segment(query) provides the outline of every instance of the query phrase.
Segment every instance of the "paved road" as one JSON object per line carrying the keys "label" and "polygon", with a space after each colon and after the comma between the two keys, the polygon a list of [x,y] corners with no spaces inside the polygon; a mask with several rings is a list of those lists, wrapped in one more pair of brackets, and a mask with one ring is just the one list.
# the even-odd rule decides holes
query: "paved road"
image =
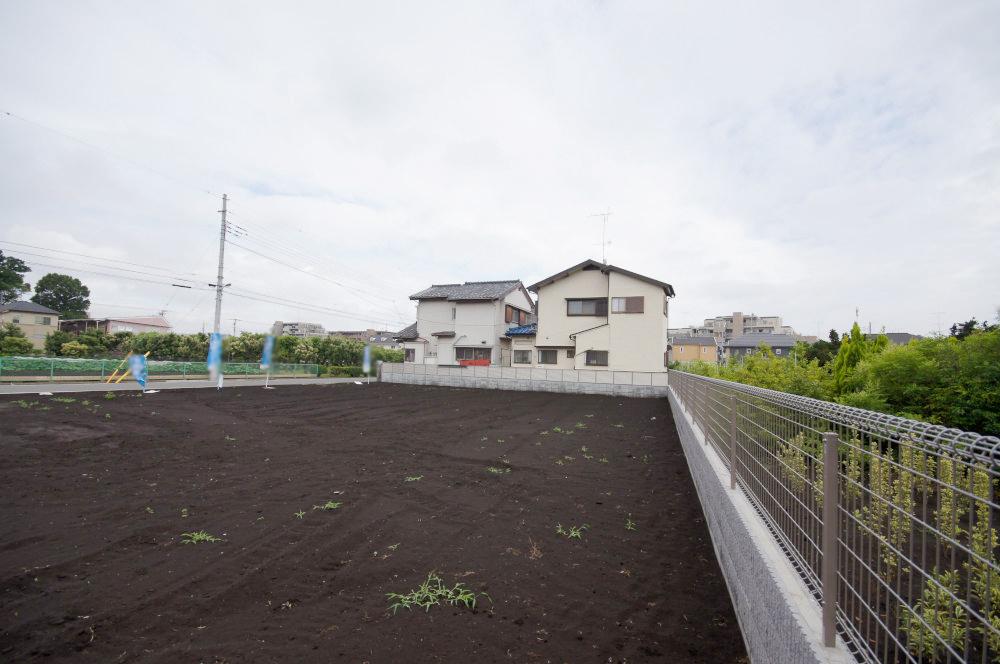
{"label": "paved road", "polygon": [[[75,383],[50,383],[42,382],[36,383],[4,384],[0,385],[0,394],[37,394],[41,392],[63,393],[70,392],[134,391],[138,389],[137,383],[131,381],[118,384],[107,384],[99,382]],[[147,385],[147,390],[206,388],[215,387],[215,383],[208,380],[169,380],[165,381],[150,381]],[[269,384],[275,387],[286,385],[323,384],[348,383],[365,379],[347,378],[272,378]],[[264,379],[232,379],[223,385],[228,388],[248,386],[264,386]]]}

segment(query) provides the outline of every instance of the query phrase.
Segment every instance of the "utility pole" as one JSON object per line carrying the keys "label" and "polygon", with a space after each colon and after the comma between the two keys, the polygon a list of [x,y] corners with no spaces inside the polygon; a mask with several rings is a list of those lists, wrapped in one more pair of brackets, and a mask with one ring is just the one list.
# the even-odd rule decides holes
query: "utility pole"
{"label": "utility pole", "polygon": [[226,255],[226,204],[230,198],[224,194],[222,196],[222,209],[218,211],[222,213],[222,222],[219,226],[219,274],[215,281],[215,325],[212,329],[213,332],[219,332],[219,325],[222,321],[222,289],[226,287],[222,282],[222,263]]}
{"label": "utility pole", "polygon": [[217,279],[216,285],[216,299],[213,331],[216,333],[220,332],[222,298],[224,285],[223,280],[224,253],[226,236],[227,220],[227,204],[228,198],[226,194],[222,194],[222,202],[220,232],[220,236]]}

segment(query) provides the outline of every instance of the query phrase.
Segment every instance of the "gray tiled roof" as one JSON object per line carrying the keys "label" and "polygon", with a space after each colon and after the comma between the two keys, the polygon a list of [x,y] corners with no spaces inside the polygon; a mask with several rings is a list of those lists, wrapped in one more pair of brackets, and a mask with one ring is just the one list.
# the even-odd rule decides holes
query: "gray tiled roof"
{"label": "gray tiled roof", "polygon": [[717,346],[716,340],[710,336],[677,336],[673,338],[672,345],[689,345],[710,346],[714,347]]}
{"label": "gray tiled roof", "polygon": [[17,301],[4,304],[0,304],[0,311],[11,311],[31,313],[55,315],[59,316],[59,312],[44,306],[28,301]]}
{"label": "gray tiled roof", "polygon": [[[891,343],[895,345],[906,345],[912,340],[918,340],[923,338],[922,336],[910,333],[900,332],[889,332],[884,333]],[[870,340],[876,339],[879,335],[877,334],[866,334],[865,337]]]}
{"label": "gray tiled roof", "polygon": [[490,301],[500,299],[520,286],[520,280],[468,282],[462,284],[448,284],[434,285],[410,296],[410,300],[441,299],[452,301],[485,300]]}
{"label": "gray tiled roof", "polygon": [[738,336],[731,339],[726,342],[727,347],[748,348],[756,348],[762,343],[772,348],[792,348],[799,339],[792,335],[763,333],[761,334],[750,334]]}
{"label": "gray tiled roof", "polygon": [[395,339],[398,340],[403,341],[416,339],[418,335],[417,330],[417,322],[415,322],[394,335]]}

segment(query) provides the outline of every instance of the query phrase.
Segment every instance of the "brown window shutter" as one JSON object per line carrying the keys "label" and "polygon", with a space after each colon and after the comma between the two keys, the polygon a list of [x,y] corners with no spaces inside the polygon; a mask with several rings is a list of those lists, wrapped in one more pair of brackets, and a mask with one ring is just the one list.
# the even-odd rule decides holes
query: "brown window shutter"
{"label": "brown window shutter", "polygon": [[642,296],[626,297],[626,313],[644,313],[644,297]]}

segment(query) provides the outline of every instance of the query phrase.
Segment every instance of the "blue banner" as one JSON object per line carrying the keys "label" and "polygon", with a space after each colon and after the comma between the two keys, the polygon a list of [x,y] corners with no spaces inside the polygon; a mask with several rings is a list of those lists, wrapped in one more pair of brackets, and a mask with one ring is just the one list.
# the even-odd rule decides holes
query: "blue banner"
{"label": "blue banner", "polygon": [[146,357],[140,354],[138,355],[131,355],[129,358],[129,367],[133,377],[144,391],[146,385],[148,374],[148,367]]}
{"label": "blue banner", "polygon": [[369,375],[371,368],[371,352],[370,345],[366,345],[364,349],[362,367],[364,373]]}
{"label": "blue banner", "polygon": [[211,380],[217,380],[221,375],[222,345],[222,334],[217,332],[211,335],[210,340],[207,359],[207,363]]}
{"label": "blue banner", "polygon": [[273,335],[267,335],[264,340],[260,367],[262,370],[266,370],[270,368],[272,361],[272,357],[275,338]]}

